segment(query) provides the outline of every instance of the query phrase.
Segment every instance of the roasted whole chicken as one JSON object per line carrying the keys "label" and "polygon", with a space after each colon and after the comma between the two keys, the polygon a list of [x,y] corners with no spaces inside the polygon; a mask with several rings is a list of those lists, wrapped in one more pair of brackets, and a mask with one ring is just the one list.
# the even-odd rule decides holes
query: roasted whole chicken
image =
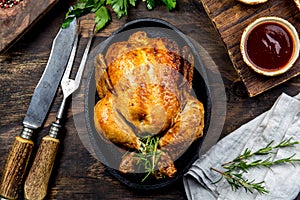
{"label": "roasted whole chicken", "polygon": [[167,38],[149,38],[145,32],[135,32],[129,37],[128,41],[116,42],[109,47],[105,56],[101,54],[97,55],[95,62],[95,76],[97,92],[100,98],[94,108],[94,119],[95,127],[100,136],[105,140],[113,143],[121,147],[127,151],[122,158],[119,169],[122,172],[127,173],[134,172],[136,165],[139,161],[139,156],[136,154],[147,145],[142,139],[146,137],[154,137],[158,138],[158,143],[156,148],[161,152],[157,161],[157,177],[162,176],[173,177],[177,172],[174,162],[177,158],[181,156],[194,141],[203,135],[204,119],[204,109],[203,105],[192,93],[192,85],[194,65],[194,58],[189,48],[185,45],[181,50],[175,41]]}

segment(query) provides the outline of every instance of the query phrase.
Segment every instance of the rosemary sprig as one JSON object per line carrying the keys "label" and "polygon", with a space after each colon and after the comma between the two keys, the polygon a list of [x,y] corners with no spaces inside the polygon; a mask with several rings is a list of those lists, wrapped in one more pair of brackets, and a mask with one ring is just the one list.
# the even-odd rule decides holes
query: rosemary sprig
{"label": "rosemary sprig", "polygon": [[298,141],[290,141],[293,139],[291,138],[287,139],[282,141],[278,144],[274,146],[271,145],[275,142],[273,140],[264,147],[254,152],[251,152],[251,150],[247,148],[245,150],[243,153],[231,161],[223,164],[223,165],[227,165],[234,162],[239,162],[243,160],[247,159],[255,155],[265,155],[273,152],[271,151],[278,148],[280,148],[292,146],[299,143]]}
{"label": "rosemary sprig", "polygon": [[265,167],[270,167],[274,165],[284,163],[288,163],[299,162],[300,160],[300,159],[294,159],[294,156],[297,154],[294,154],[289,157],[272,161],[271,162],[271,157],[266,158],[265,160],[261,160],[261,159],[250,162],[241,161],[239,162],[235,162],[229,165],[222,165],[223,168],[228,170],[229,171],[240,170],[246,173],[247,173],[250,168],[262,166]]}
{"label": "rosemary sprig", "polygon": [[[263,187],[264,181],[260,182],[255,182],[255,180],[250,181],[244,178],[243,177],[241,173],[231,173],[227,171],[225,172],[223,172],[214,168],[211,168],[211,170],[221,174],[223,178],[225,178],[230,185],[232,190],[235,191],[241,188],[244,188],[246,192],[254,193],[253,192],[255,189],[258,193],[263,194],[270,192],[268,191]],[[215,183],[219,182],[222,178],[217,181],[213,183]]]}
{"label": "rosemary sprig", "polygon": [[296,159],[293,157],[297,154],[294,154],[286,158],[274,160],[273,162],[269,156],[265,159],[259,159],[251,162],[247,162],[248,159],[256,155],[259,156],[265,155],[273,153],[273,149],[284,148],[293,146],[300,143],[297,141],[292,141],[293,138],[291,138],[282,141],[278,144],[273,146],[274,141],[272,141],[264,147],[258,150],[253,152],[248,148],[240,155],[231,161],[225,163],[221,165],[226,171],[222,171],[211,167],[211,170],[216,172],[222,175],[220,179],[213,183],[219,182],[224,177],[234,191],[240,188],[244,188],[246,192],[251,192],[252,194],[255,189],[259,194],[264,194],[270,192],[263,187],[264,181],[260,182],[255,182],[255,180],[250,181],[244,178],[243,174],[248,172],[250,168],[259,167],[270,167],[277,164],[289,163],[298,162],[300,161],[300,159]]}
{"label": "rosemary sprig", "polygon": [[138,160],[137,164],[139,168],[145,170],[146,174],[142,181],[143,183],[151,174],[155,174],[157,164],[159,160],[161,155],[161,151],[158,149],[159,137],[153,136],[155,137],[147,136],[140,139],[142,143],[143,143],[142,148],[137,155]]}

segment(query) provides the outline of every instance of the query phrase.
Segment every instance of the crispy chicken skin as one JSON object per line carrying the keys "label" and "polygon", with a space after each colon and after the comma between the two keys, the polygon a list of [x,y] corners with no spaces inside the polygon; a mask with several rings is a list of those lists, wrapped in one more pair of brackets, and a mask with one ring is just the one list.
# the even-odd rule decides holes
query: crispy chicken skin
{"label": "crispy chicken skin", "polygon": [[[172,178],[176,172],[173,161],[179,157],[190,145],[195,140],[202,136],[204,124],[204,109],[202,103],[190,94],[191,93],[193,74],[193,57],[187,46],[180,50],[176,42],[169,39],[161,38],[148,38],[146,32],[136,32],[129,37],[128,41],[114,43],[109,48],[105,56],[99,53],[95,61],[95,72],[96,86],[98,94],[101,99],[97,103],[94,109],[94,120],[96,129],[101,137],[127,149],[134,152],[141,148],[141,143],[139,138],[149,135],[156,135],[160,136],[159,147],[163,152],[162,160],[158,171]],[[120,167],[120,171],[127,172],[131,172],[135,161],[134,153],[125,155],[121,162]]]}

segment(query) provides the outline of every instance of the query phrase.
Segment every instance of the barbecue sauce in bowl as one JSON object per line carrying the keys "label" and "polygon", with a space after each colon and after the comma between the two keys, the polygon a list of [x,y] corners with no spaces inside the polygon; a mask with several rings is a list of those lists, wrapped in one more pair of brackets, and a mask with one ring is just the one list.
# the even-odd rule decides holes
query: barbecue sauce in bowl
{"label": "barbecue sauce in bowl", "polygon": [[280,18],[272,17],[265,17],[254,22],[247,27],[244,32],[242,38],[241,45],[241,49],[244,61],[255,71],[261,74],[267,75],[271,76],[276,75],[283,73],[289,69],[297,59],[299,53],[298,40],[298,36],[296,31],[293,26],[286,21]]}
{"label": "barbecue sauce in bowl", "polygon": [[277,23],[272,22],[268,22],[259,25],[252,30],[248,37],[246,45],[246,49],[248,56],[250,60],[255,66],[264,70],[277,70],[283,67],[288,63],[292,56],[293,52],[293,40],[291,35],[286,29],[286,28]]}

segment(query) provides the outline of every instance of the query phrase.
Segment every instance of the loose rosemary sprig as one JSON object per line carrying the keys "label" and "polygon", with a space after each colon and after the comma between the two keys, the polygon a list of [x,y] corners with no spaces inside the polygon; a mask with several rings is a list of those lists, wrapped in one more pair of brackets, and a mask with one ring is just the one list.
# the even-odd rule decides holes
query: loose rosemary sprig
{"label": "loose rosemary sprig", "polygon": [[142,180],[143,183],[151,174],[155,174],[157,164],[159,159],[161,155],[161,151],[158,149],[159,137],[154,137],[156,136],[150,137],[152,136],[148,136],[140,139],[143,145],[142,144],[142,148],[138,154],[137,153],[138,160],[137,164],[139,168],[145,169],[146,175]]}
{"label": "loose rosemary sprig", "polygon": [[225,163],[221,165],[226,171],[222,171],[211,167],[211,170],[216,172],[222,175],[220,179],[213,183],[219,182],[224,177],[234,191],[240,188],[244,188],[246,192],[254,193],[253,192],[255,189],[259,194],[264,194],[270,192],[263,187],[264,181],[259,182],[255,182],[255,180],[250,181],[244,178],[242,174],[247,173],[250,168],[259,167],[270,167],[277,164],[288,163],[299,162],[300,160],[294,158],[295,154],[285,158],[272,161],[270,156],[263,160],[259,159],[251,162],[247,162],[247,160],[255,155],[259,156],[274,153],[273,150],[275,149],[294,146],[294,145],[300,143],[297,141],[292,141],[293,138],[290,138],[282,141],[278,144],[273,146],[274,141],[272,141],[264,147],[254,152],[247,148],[243,153],[231,161]]}
{"label": "loose rosemary sprig", "polygon": [[273,140],[264,147],[254,152],[251,152],[251,150],[247,148],[245,150],[242,154],[233,160],[227,163],[222,164],[224,165],[227,165],[234,162],[239,162],[242,160],[247,159],[255,155],[265,155],[271,153],[274,149],[286,147],[292,146],[299,143],[298,141],[291,142],[292,138],[289,138],[289,139],[281,141],[280,143],[274,146],[271,145],[275,142]]}
{"label": "loose rosemary sprig", "polygon": [[230,185],[233,191],[235,191],[241,188],[244,188],[246,192],[254,193],[253,192],[254,190],[258,191],[260,194],[264,194],[270,192],[263,187],[263,185],[264,181],[260,182],[255,182],[255,180],[250,181],[244,178],[243,179],[242,173],[232,173],[227,171],[223,172],[214,168],[212,168],[210,169],[222,175],[222,178],[215,182],[214,183],[220,182],[219,181],[223,178],[227,179],[226,180]]}

